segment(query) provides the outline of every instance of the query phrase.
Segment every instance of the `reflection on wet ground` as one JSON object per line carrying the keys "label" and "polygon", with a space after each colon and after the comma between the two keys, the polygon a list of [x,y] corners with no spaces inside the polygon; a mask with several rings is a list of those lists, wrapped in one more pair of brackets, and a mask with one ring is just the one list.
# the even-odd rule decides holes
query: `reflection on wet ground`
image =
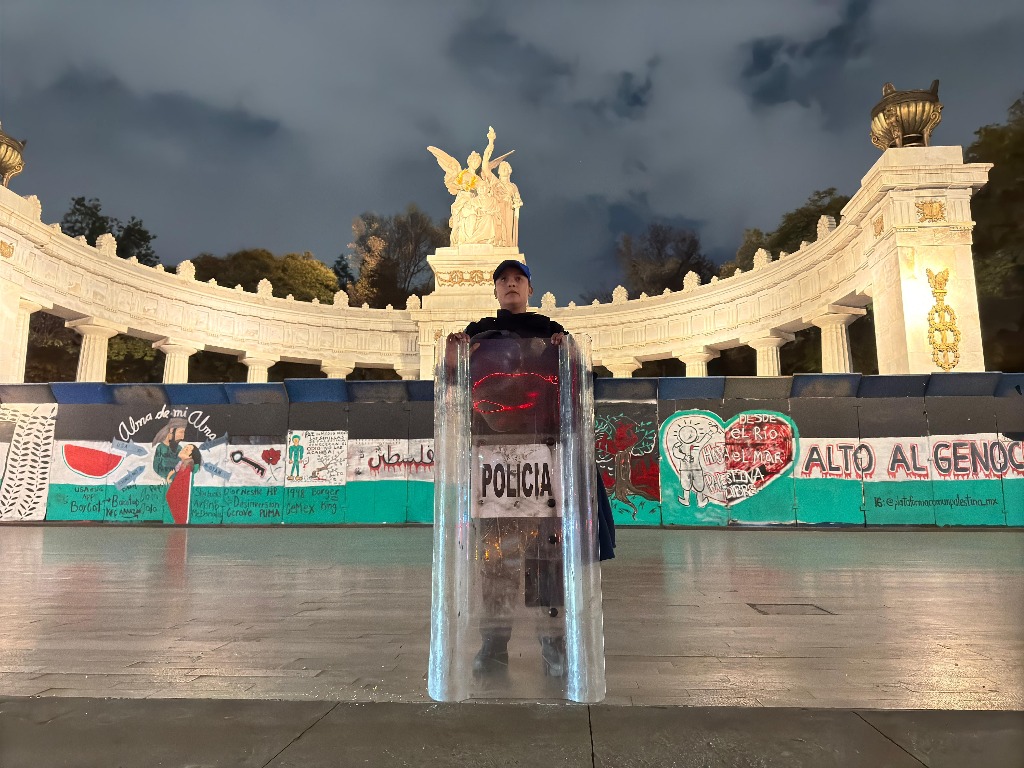
{"label": "reflection on wet ground", "polygon": [[[618,557],[603,568],[608,704],[903,709],[1024,709],[1024,531],[753,531],[620,529]],[[432,532],[425,528],[173,528],[6,526],[0,529],[0,696],[82,696],[138,698],[228,698],[350,701],[425,702]]]}

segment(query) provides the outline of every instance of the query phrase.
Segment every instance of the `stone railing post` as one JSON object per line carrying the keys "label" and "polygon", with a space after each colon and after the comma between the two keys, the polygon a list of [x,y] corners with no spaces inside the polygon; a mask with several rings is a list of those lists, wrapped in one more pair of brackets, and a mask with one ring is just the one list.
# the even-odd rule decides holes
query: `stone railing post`
{"label": "stone railing post", "polygon": [[354,371],[355,367],[354,363],[346,361],[331,360],[331,361],[326,360],[321,362],[321,370],[326,374],[327,378],[344,379]]}
{"label": "stone railing post", "polygon": [[163,384],[188,383],[189,363],[189,358],[203,347],[203,345],[193,346],[189,344],[180,343],[169,338],[165,338],[153,343],[153,348],[164,353],[165,357],[164,363]]}
{"label": "stone railing post", "polygon": [[673,352],[673,356],[685,364],[685,373],[686,377],[706,377],[708,374],[708,362],[719,357],[720,353],[707,347],[702,348],[704,349]]}
{"label": "stone railing post", "polygon": [[84,318],[67,322],[65,326],[78,332],[82,337],[82,341],[77,369],[76,382],[105,382],[107,357],[109,339],[118,334],[126,332],[126,328],[114,326],[92,318]]}
{"label": "stone railing post", "polygon": [[779,349],[794,338],[791,334],[780,334],[767,336],[748,341],[746,344],[757,351],[757,376],[780,376],[781,372]]}
{"label": "stone railing post", "polygon": [[279,361],[275,358],[254,356],[244,356],[239,359],[248,368],[247,383],[267,383],[269,368]]}
{"label": "stone railing post", "polygon": [[829,312],[813,319],[812,324],[821,329],[822,359],[822,373],[852,373],[852,362],[849,344],[848,326],[859,317],[866,315],[866,310],[849,307],[830,307]]}

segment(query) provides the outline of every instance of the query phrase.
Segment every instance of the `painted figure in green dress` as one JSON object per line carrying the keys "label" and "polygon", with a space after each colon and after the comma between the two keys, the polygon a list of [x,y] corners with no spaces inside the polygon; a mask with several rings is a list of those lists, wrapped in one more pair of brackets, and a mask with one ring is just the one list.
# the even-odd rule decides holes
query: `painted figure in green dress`
{"label": "painted figure in green dress", "polygon": [[288,479],[297,480],[301,479],[301,468],[300,463],[304,456],[304,448],[300,443],[300,437],[297,435],[292,435],[292,443],[288,448],[288,458],[290,463],[290,467]]}

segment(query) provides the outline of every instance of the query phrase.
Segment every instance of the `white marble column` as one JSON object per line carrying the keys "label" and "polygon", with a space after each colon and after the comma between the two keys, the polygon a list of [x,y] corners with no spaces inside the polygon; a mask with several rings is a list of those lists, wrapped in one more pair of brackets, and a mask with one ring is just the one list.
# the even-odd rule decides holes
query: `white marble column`
{"label": "white marble column", "polygon": [[822,358],[822,373],[848,373],[852,371],[852,364],[847,327],[857,318],[866,314],[866,310],[854,308],[847,308],[842,311],[831,311],[810,321],[821,330]]}
{"label": "white marble column", "polygon": [[109,339],[119,333],[125,332],[127,328],[119,328],[92,318],[83,319],[66,322],[65,326],[78,332],[82,338],[76,378],[77,382],[105,382],[107,357]]}
{"label": "white marble column", "polygon": [[30,328],[31,315],[38,310],[43,309],[43,305],[26,299],[21,299],[19,303],[14,332],[13,344],[14,358],[11,365],[11,383],[24,383]]}
{"label": "white marble column", "polygon": [[793,340],[793,336],[788,334],[784,336],[768,336],[748,341],[747,345],[755,349],[757,353],[757,376],[780,376],[781,372],[779,349],[786,343]]}
{"label": "white marble column", "polygon": [[267,383],[269,368],[273,366],[278,360],[274,358],[253,356],[245,356],[239,359],[248,368],[247,383]]}
{"label": "white marble column", "polygon": [[354,371],[355,367],[354,363],[345,361],[331,360],[326,360],[321,362],[321,370],[326,374],[327,378],[344,379]]}
{"label": "white marble column", "polygon": [[396,367],[396,371],[403,380],[420,380],[420,371],[418,367],[410,368]]}
{"label": "white marble column", "polygon": [[678,359],[685,364],[685,373],[686,377],[706,377],[708,374],[708,362],[719,357],[720,353],[707,347],[702,350],[692,350],[675,353],[672,354]]}
{"label": "white marble column", "polygon": [[165,354],[163,377],[163,384],[188,383],[189,363],[189,358],[203,347],[202,345],[194,346],[178,342],[167,337],[152,344],[153,348]]}
{"label": "white marble column", "polygon": [[607,361],[600,363],[611,372],[614,378],[631,378],[634,371],[640,368],[641,364],[634,358],[626,358]]}

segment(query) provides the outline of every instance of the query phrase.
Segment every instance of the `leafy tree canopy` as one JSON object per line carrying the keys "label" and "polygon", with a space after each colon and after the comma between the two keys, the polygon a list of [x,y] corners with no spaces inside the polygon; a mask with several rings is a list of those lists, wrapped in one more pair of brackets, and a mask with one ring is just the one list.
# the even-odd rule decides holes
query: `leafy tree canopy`
{"label": "leafy tree canopy", "polygon": [[974,259],[986,363],[989,370],[1024,371],[1024,223],[1024,95],[1010,106],[1006,123],[983,126],[975,134],[977,138],[965,151],[966,161],[994,163],[988,182],[972,200],[972,214],[976,224],[974,231]]}
{"label": "leafy tree canopy", "polygon": [[98,198],[73,197],[69,210],[64,215],[61,222],[61,228],[64,233],[72,237],[84,236],[89,244],[94,247],[99,236],[108,233],[113,234],[117,242],[117,256],[126,259],[134,257],[141,263],[148,266],[155,266],[159,260],[153,249],[152,243],[157,237],[146,229],[142,220],[132,215],[127,224],[102,212],[102,204]]}
{"label": "leafy tree canopy", "polygon": [[404,213],[387,216],[366,212],[357,217],[352,224],[353,242],[349,244],[350,254],[335,262],[335,272],[341,281],[343,270],[358,271],[358,279],[348,285],[350,304],[358,306],[366,303],[375,308],[382,308],[389,304],[402,308],[410,295],[432,291],[432,278],[426,257],[450,241],[450,229],[446,223],[438,223],[411,203]]}
{"label": "leafy tree canopy", "polygon": [[799,249],[801,242],[812,242],[816,239],[818,221],[822,215],[832,216],[838,223],[842,209],[851,197],[838,194],[836,188],[831,188],[815,191],[802,206],[783,214],[776,229],[768,233],[756,228],[744,230],[743,239],[734,259],[722,265],[718,273],[723,278],[732,276],[739,268],[747,272],[753,267],[754,255],[762,247],[774,256],[783,251],[790,253]]}
{"label": "leafy tree canopy", "polygon": [[193,260],[197,280],[204,281],[215,279],[219,285],[230,287],[241,285],[246,291],[255,292],[259,282],[265,278],[271,282],[274,296],[283,298],[290,294],[298,301],[310,301],[315,298],[324,303],[331,303],[339,287],[337,278],[332,270],[308,252],[300,254],[294,253],[278,256],[267,250],[258,248],[241,250],[219,257],[205,252]]}
{"label": "leafy tree canopy", "polygon": [[616,257],[624,273],[624,286],[634,298],[642,292],[652,296],[662,293],[665,289],[676,290],[682,289],[685,276],[690,272],[695,272],[705,284],[714,274],[714,267],[711,261],[702,253],[699,236],[692,230],[654,222],[639,237],[624,233],[617,244]]}

